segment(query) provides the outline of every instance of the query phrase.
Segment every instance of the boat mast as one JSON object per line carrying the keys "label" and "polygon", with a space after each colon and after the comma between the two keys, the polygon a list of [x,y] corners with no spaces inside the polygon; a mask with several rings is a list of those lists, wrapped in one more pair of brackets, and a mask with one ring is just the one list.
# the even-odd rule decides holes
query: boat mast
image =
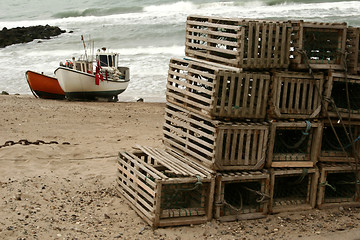
{"label": "boat mast", "polygon": [[88,61],[87,52],[86,46],[83,35],[81,35],[81,40],[82,40],[85,53],[85,57],[86,61]]}

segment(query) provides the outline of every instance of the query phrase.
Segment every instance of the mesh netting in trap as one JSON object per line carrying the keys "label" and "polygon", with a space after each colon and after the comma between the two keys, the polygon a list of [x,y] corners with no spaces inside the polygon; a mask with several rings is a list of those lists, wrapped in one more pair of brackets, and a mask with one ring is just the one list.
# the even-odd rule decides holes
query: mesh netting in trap
{"label": "mesh netting in trap", "polygon": [[[346,156],[346,155],[340,145],[333,130],[330,126],[324,126],[323,131],[323,135],[321,149],[321,156],[325,156],[337,154],[335,155],[339,156]],[[353,152],[353,150],[346,133],[343,127],[341,126],[334,126],[335,131],[345,150],[348,155],[349,156],[353,156],[352,150]],[[355,134],[355,130],[353,126],[352,130],[353,134],[352,134],[355,139],[354,142],[357,142],[357,137]]]}
{"label": "mesh netting in trap", "polygon": [[282,205],[289,205],[304,204],[309,202],[310,191],[311,187],[311,179],[305,169],[302,174],[290,175],[281,175],[275,176],[274,190],[273,201],[273,206]]}
{"label": "mesh netting in trap", "polygon": [[334,64],[338,63],[341,59],[341,49],[338,48],[341,44],[342,38],[339,38],[339,31],[335,29],[324,29],[308,28],[304,28],[304,50],[306,51],[309,62],[314,64],[319,63],[323,63]]}
{"label": "mesh netting in trap", "polygon": [[[346,82],[342,81],[335,81],[334,80],[332,89],[331,96],[333,99],[336,106],[340,112],[348,112],[347,96],[346,91]],[[353,113],[360,113],[360,94],[359,96],[360,88],[360,83],[348,82],[348,92],[350,104],[350,112]],[[330,105],[329,103],[328,110],[329,111],[335,111],[334,106]]]}
{"label": "mesh netting in trap", "polygon": [[280,129],[279,127],[276,131],[274,147],[273,154],[273,160],[285,160],[297,161],[308,160],[308,156],[306,156],[310,153],[311,137],[311,130],[303,128],[292,129],[284,128]]}
{"label": "mesh netting in trap", "polygon": [[195,183],[170,184],[162,185],[161,208],[163,212],[163,216],[165,214],[169,215],[167,217],[185,216],[190,216],[203,215],[205,211],[206,203],[205,194],[208,189],[205,185],[204,187],[200,181]]}
{"label": "mesh netting in trap", "polygon": [[224,216],[231,215],[241,214],[244,213],[261,212],[263,207],[262,205],[267,199],[266,195],[261,191],[262,187],[261,182],[238,182],[234,183],[224,183],[224,189],[223,195],[224,199],[223,203],[224,203],[222,211]]}
{"label": "mesh netting in trap", "polygon": [[339,172],[337,173],[331,172],[326,175],[326,182],[319,184],[321,185],[325,185],[325,189],[324,202],[327,203],[348,202],[352,201],[356,201],[356,185],[359,184],[356,179],[354,172]]}

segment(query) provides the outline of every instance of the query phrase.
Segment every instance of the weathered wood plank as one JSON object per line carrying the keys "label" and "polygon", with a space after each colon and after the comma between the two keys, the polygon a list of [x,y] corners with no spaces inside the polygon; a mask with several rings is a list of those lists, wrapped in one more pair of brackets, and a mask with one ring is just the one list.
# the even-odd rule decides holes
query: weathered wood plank
{"label": "weathered wood plank", "polygon": [[[203,223],[211,219],[213,202],[213,196],[208,196],[209,193],[214,195],[214,178],[211,170],[199,165],[191,164],[177,153],[167,150],[162,150],[138,145],[135,154],[123,152],[119,154],[118,166],[117,185],[118,192],[127,200],[132,208],[149,224],[155,228],[161,226],[168,226]],[[188,206],[184,205],[181,209],[170,201],[174,192],[177,192],[177,197],[187,199]],[[152,189],[147,185],[151,183],[155,186]],[[182,189],[189,189],[182,194],[181,193]],[[150,176],[158,176],[157,180]],[[169,166],[170,161],[174,164]],[[176,212],[181,214],[171,214]],[[201,185],[197,185],[200,181]]]}
{"label": "weathered wood plank", "polygon": [[224,122],[207,118],[173,104],[167,103],[164,126],[163,130],[164,136],[163,140],[166,147],[187,154],[188,156],[214,170],[236,170],[262,168],[262,164],[258,165],[265,157],[269,131],[268,124],[264,123],[259,124],[253,123]]}

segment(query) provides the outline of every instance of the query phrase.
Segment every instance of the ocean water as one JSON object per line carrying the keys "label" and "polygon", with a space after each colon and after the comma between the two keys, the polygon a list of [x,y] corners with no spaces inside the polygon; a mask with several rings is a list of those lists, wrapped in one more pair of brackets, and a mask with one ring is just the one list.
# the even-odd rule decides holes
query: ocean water
{"label": "ocean water", "polygon": [[360,1],[353,1],[295,0],[291,1],[275,0],[237,0],[229,1],[201,0],[183,1],[161,0],[110,0],[106,1],[94,0],[74,0],[69,2],[53,0],[13,0],[0,2],[0,30],[4,27],[10,28],[24,26],[43,25],[47,24],[57,26],[68,32],[48,40],[35,40],[29,43],[9,46],[0,50],[0,91],[6,91],[10,93],[31,94],[25,78],[25,71],[30,70],[42,72],[51,76],[61,61],[85,54],[81,38],[82,34],[86,40],[94,40],[95,49],[103,47],[120,53],[120,65],[130,67],[131,81],[127,90],[119,96],[120,100],[132,101],[142,97],[147,101],[165,101],[166,80],[169,60],[173,57],[184,57],[184,52],[186,17],[191,14],[260,19],[286,20],[291,19],[302,19],[308,21],[339,22],[346,22],[352,26],[360,26]]}

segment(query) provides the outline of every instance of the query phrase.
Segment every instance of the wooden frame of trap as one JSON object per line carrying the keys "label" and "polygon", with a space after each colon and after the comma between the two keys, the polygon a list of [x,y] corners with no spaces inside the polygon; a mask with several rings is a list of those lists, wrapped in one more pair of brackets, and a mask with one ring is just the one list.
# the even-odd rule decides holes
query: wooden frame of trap
{"label": "wooden frame of trap", "polygon": [[[328,120],[324,120],[324,126],[322,130],[322,140],[320,154],[319,158],[319,162],[338,163],[354,163],[359,156],[358,155],[360,152],[360,121],[348,121],[344,120],[343,123],[339,122],[336,120],[331,120],[331,124]],[[349,125],[351,130],[351,135],[349,129]],[[340,140],[341,144],[337,141]],[[352,145],[352,144],[354,144],[354,149]]]}
{"label": "wooden frame of trap", "polygon": [[266,155],[269,127],[267,123],[251,123],[225,122],[209,119],[173,104],[167,103],[165,111],[165,122],[163,128],[163,142],[168,148],[181,153],[195,161],[196,161],[213,170],[255,170],[260,169],[264,166]]}
{"label": "wooden frame of trap", "polygon": [[349,54],[347,58],[347,62],[348,70],[351,74],[357,74],[360,70],[360,28],[358,27],[348,27],[347,32],[347,49],[346,49]]}
{"label": "wooden frame of trap", "polygon": [[360,172],[359,168],[355,164],[323,163],[319,163],[320,176],[317,197],[317,207],[321,209],[337,207],[341,206],[356,207],[360,207],[360,182],[359,178]]}
{"label": "wooden frame of trap", "polygon": [[226,18],[191,15],[187,17],[186,28],[186,33],[185,54],[186,56],[245,69],[267,69],[274,68],[285,69],[289,66],[290,60],[290,48],[291,24],[287,22],[278,21]]}
{"label": "wooden frame of trap", "polygon": [[239,120],[240,119],[250,119],[259,121],[263,121],[266,116],[267,101],[270,81],[270,73],[262,73],[240,72],[239,69],[230,68],[225,66],[220,67],[206,63],[193,60],[171,59],[169,66],[166,95],[167,101],[209,118],[227,118]]}
{"label": "wooden frame of trap", "polygon": [[[278,122],[274,121],[270,123],[270,133],[268,151],[266,166],[267,168],[274,167],[314,167],[317,162],[320,150],[321,136],[323,124],[322,122],[308,121],[295,121],[297,122],[286,121]],[[294,146],[288,146],[290,145],[290,137],[298,137],[293,141],[298,141],[295,143],[291,143]]]}
{"label": "wooden frame of trap", "polygon": [[150,225],[154,228],[168,226],[198,224],[209,221],[212,217],[215,178],[212,171],[202,166],[188,160],[179,154],[169,151],[140,146],[139,150],[133,153],[123,152],[119,154],[117,180],[117,188],[119,193],[140,216]]}
{"label": "wooden frame of trap", "polygon": [[[360,94],[359,96],[360,88],[360,75],[351,75],[340,72],[329,71],[329,73],[325,85],[324,96],[330,97],[333,102],[324,101],[323,117],[329,116],[330,118],[337,119],[341,118],[345,119],[349,119],[349,116],[353,120],[360,121]],[[350,106],[348,106],[347,102],[347,98],[349,96]]]}
{"label": "wooden frame of trap", "polygon": [[297,70],[306,69],[331,69],[344,70],[345,52],[346,43],[347,25],[346,23],[334,23],[312,22],[305,22],[301,20],[299,21],[290,21],[292,26],[291,47],[291,56],[289,69]]}
{"label": "wooden frame of trap", "polygon": [[269,119],[310,119],[317,118],[321,111],[321,101],[323,91],[324,77],[322,73],[310,75],[309,73],[295,72],[288,71],[288,72],[282,71],[284,72],[275,71],[272,76],[272,82],[270,91],[269,106]]}
{"label": "wooden frame of trap", "polygon": [[306,210],[313,209],[316,204],[316,195],[319,173],[317,168],[287,168],[275,169],[271,168],[270,171],[270,181],[271,185],[270,189],[270,193],[269,212],[274,213],[296,211]]}
{"label": "wooden frame of trap", "polygon": [[268,207],[270,184],[270,176],[268,171],[264,169],[259,171],[245,171],[219,172],[217,173],[215,190],[214,218],[223,221],[230,221],[250,219],[256,219],[265,217],[268,211]]}

